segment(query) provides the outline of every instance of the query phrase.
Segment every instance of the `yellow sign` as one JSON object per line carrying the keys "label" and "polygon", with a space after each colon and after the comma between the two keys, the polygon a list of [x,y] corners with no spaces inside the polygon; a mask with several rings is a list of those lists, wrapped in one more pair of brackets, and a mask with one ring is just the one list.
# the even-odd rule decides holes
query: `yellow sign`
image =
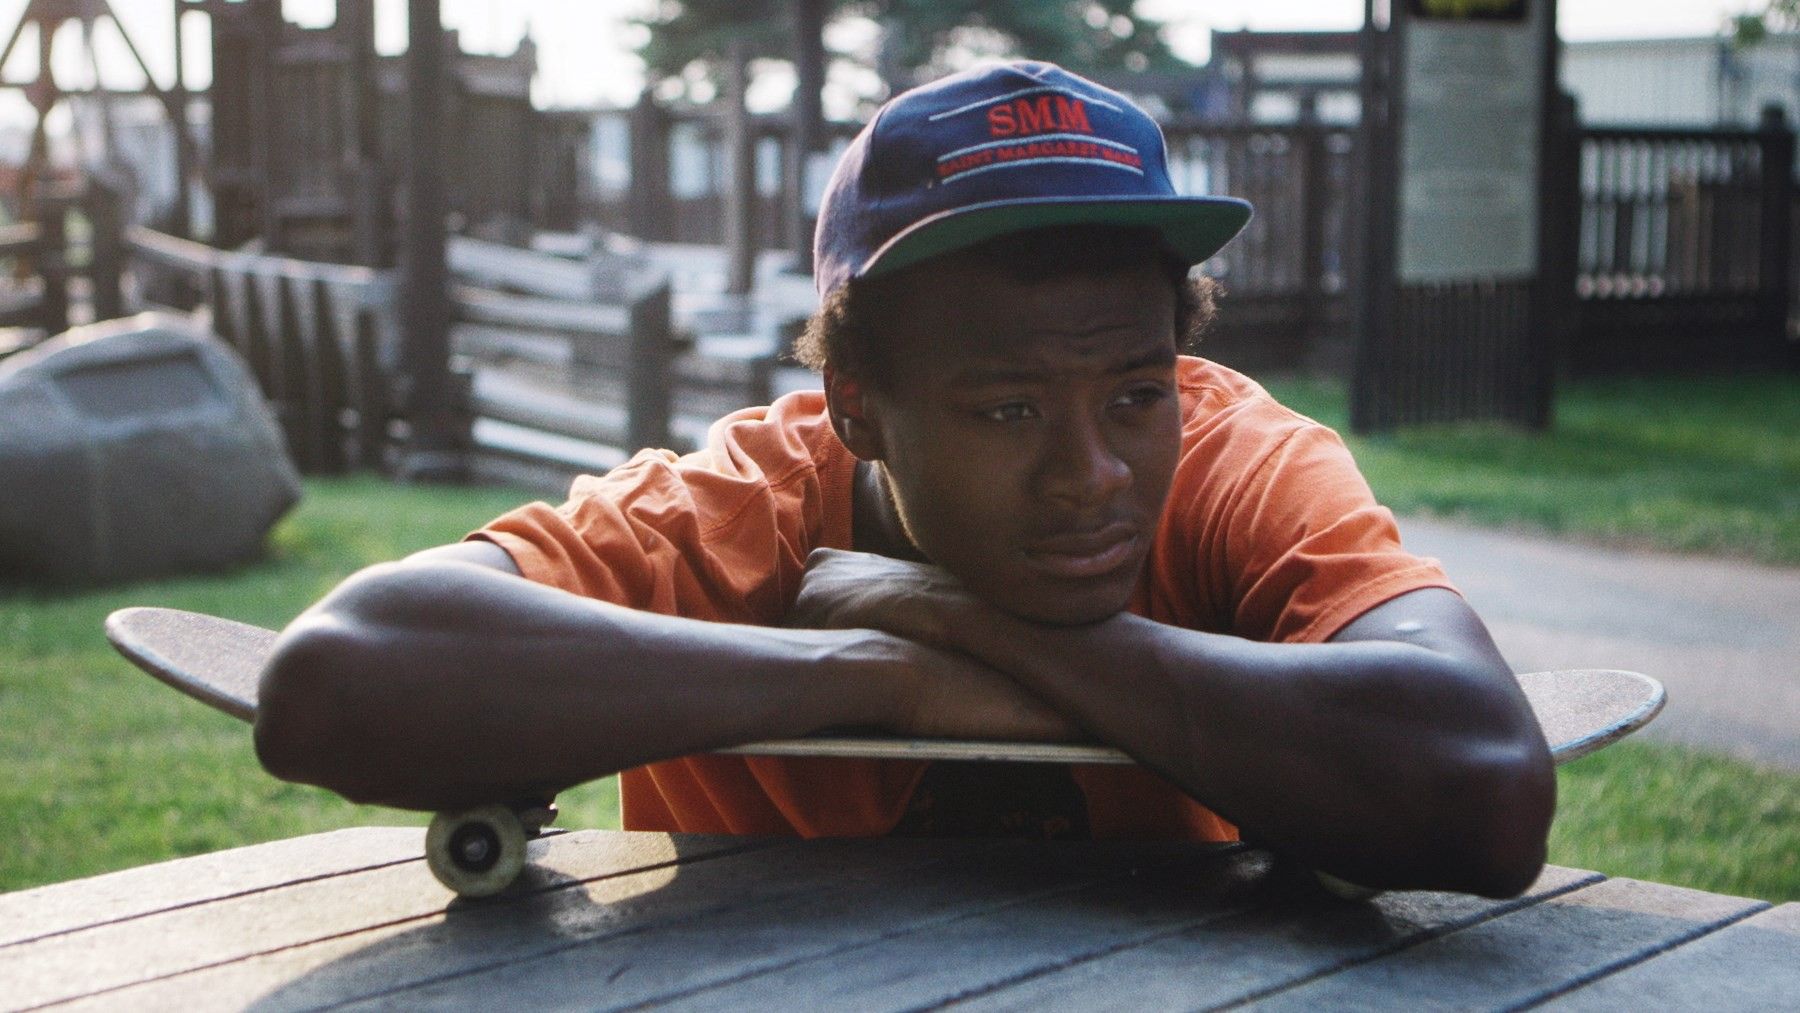
{"label": "yellow sign", "polygon": [[1413,18],[1433,20],[1468,21],[1472,20],[1495,21],[1525,21],[1528,11],[1528,0],[1407,0],[1407,11]]}

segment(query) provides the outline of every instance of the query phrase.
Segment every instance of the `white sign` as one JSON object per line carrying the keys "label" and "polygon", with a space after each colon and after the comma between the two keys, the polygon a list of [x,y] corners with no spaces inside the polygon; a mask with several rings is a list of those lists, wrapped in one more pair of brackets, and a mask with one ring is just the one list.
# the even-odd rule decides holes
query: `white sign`
{"label": "white sign", "polygon": [[[1403,284],[1479,279],[1502,281],[1527,280],[1536,274],[1538,247],[1538,183],[1546,2],[1537,0],[1520,20],[1465,20],[1410,17],[1404,29],[1402,127],[1400,150],[1398,273]],[[1414,0],[1410,7],[1431,6],[1433,0]]]}

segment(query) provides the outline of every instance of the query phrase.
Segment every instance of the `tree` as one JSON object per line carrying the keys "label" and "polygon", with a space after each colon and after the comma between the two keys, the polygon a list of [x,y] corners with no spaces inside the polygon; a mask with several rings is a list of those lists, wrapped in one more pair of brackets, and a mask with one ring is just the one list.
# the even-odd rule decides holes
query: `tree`
{"label": "tree", "polygon": [[1767,0],[1762,10],[1733,16],[1729,22],[1728,27],[1735,42],[1741,45],[1752,45],[1762,41],[1773,33],[1800,29],[1800,0]]}
{"label": "tree", "polygon": [[[1172,54],[1159,34],[1160,23],[1133,12],[1134,0],[836,0],[832,17],[837,21],[863,20],[878,27],[876,52],[833,55],[877,71],[890,94],[977,58],[1024,56],[1055,61],[1079,70],[1165,70],[1187,66]],[[758,57],[786,59],[792,50],[789,4],[780,0],[664,0],[657,10],[639,23],[651,30],[639,52],[654,79],[714,79],[729,40],[743,37]]]}

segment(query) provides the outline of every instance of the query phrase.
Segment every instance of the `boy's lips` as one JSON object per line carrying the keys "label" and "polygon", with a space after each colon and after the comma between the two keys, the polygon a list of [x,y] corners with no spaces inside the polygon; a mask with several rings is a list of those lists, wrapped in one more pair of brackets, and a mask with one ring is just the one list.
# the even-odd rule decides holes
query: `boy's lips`
{"label": "boy's lips", "polygon": [[1034,567],[1050,576],[1065,578],[1088,578],[1108,575],[1130,562],[1136,552],[1140,540],[1135,527],[1122,523],[1114,523],[1093,532],[1058,535],[1032,542],[1024,553]]}

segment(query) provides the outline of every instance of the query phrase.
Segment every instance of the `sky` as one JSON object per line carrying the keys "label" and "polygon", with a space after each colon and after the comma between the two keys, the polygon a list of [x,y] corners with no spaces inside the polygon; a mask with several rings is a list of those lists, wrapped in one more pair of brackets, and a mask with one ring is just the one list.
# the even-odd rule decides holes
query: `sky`
{"label": "sky", "polygon": [[[441,0],[444,24],[460,30],[465,51],[510,53],[528,31],[538,43],[539,73],[533,97],[542,106],[628,105],[641,87],[641,64],[631,52],[634,30],[626,21],[652,0]],[[1206,58],[1209,30],[1347,30],[1361,25],[1363,0],[1139,0],[1140,12],[1169,20],[1168,40],[1179,55],[1200,63]],[[1715,35],[1728,16],[1754,6],[1758,0],[1559,0],[1559,29],[1566,40]],[[172,81],[172,0],[112,0],[113,7],[161,84]],[[111,86],[137,89],[144,81],[115,32],[103,22],[95,42],[103,79]],[[71,32],[59,37],[52,63],[59,81],[75,86],[93,80],[77,37]],[[395,53],[405,46],[405,0],[376,0],[378,49]],[[207,73],[205,16],[189,13],[185,34],[190,87],[204,83]],[[333,19],[334,0],[283,0],[287,19],[310,26],[328,23]],[[768,74],[751,97],[753,106],[779,106],[792,86],[790,74]],[[27,79],[36,71],[36,47],[28,38],[0,72],[9,80]],[[16,121],[30,112],[16,92],[0,96],[0,121]],[[27,0],[0,0],[0,30],[9,34]],[[854,29],[838,42],[855,44]]]}

